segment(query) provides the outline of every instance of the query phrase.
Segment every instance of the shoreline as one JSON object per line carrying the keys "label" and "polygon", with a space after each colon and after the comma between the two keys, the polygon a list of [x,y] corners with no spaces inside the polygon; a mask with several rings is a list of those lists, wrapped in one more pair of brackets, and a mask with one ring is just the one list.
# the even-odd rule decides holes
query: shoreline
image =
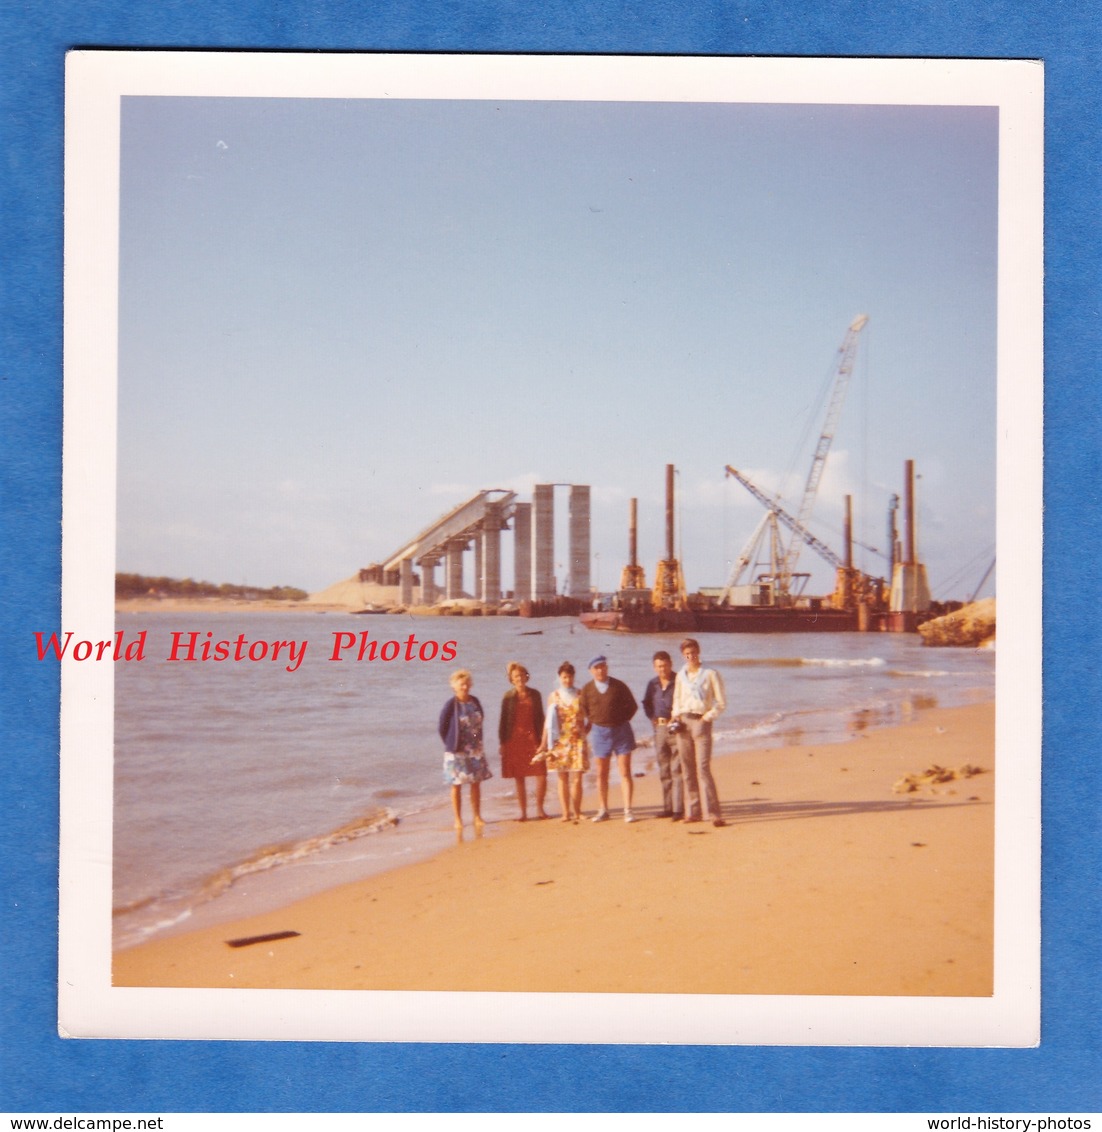
{"label": "shoreline", "polygon": [[[493,812],[487,835],[475,839],[469,823],[458,843],[445,805],[426,823],[447,822],[431,855],[323,889],[279,907],[199,926],[196,916],[185,928],[113,954],[115,986],[500,991],[987,996],[993,989],[994,787],[994,702],[917,710],[913,722],[867,731],[841,743],[762,748],[716,755],[713,765],[728,827],[687,826],[654,817],[661,795],[656,775],[635,779],[635,808],[643,820],[624,826],[615,771],[610,792],[614,820],[601,825],[561,823],[553,783],[548,792],[549,820],[521,824]],[[912,794],[892,791],[905,776],[969,764],[983,769],[976,777],[920,785]],[[299,935],[235,949],[225,941],[288,932]]]}
{"label": "shoreline", "polygon": [[211,597],[148,597],[115,599],[114,606],[116,614],[125,613],[172,612],[210,612],[221,611],[266,613],[280,612],[349,613],[360,607],[352,604],[329,602],[315,602],[305,599],[299,601],[267,599],[248,600],[241,598]]}

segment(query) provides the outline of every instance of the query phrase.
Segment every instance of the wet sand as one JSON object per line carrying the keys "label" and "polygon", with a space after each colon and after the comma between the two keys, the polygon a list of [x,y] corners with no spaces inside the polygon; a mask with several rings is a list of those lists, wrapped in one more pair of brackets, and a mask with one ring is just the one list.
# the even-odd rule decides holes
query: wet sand
{"label": "wet sand", "polygon": [[[497,818],[479,838],[468,825],[454,845],[426,860],[334,888],[274,911],[160,939],[115,954],[113,980],[116,986],[793,995],[989,996],[993,978],[994,800],[994,703],[922,711],[903,726],[859,733],[847,743],[766,749],[717,757],[713,763],[727,827],[657,819],[658,783],[653,776],[636,780],[636,824],[622,822],[615,770],[610,795],[614,820],[601,824],[560,822],[554,786],[547,791],[551,820],[519,823]],[[983,773],[897,792],[899,780],[934,767],[981,767]],[[277,939],[232,948],[227,941],[292,932]]]}

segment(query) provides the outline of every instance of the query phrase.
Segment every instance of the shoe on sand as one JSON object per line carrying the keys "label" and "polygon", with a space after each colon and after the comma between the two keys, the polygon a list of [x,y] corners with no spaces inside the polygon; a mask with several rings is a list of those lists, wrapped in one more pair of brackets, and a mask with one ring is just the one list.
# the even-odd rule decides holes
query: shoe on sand
{"label": "shoe on sand", "polygon": [[638,820],[631,809],[624,812],[624,819],[625,823],[633,823]]}
{"label": "shoe on sand", "polygon": [[606,810],[602,809],[589,820],[595,823],[608,821],[610,817],[609,812]]}

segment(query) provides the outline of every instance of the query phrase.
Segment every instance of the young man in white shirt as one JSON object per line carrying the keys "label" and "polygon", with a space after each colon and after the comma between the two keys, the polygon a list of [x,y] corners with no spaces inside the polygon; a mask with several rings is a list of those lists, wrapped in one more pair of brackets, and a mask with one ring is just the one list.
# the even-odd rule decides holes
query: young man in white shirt
{"label": "young man in white shirt", "polygon": [[695,639],[687,638],[681,644],[680,650],[686,664],[676,677],[672,709],[672,716],[679,726],[677,734],[685,797],[685,823],[701,821],[701,786],[708,815],[715,827],[725,827],[714,779],[710,767],[712,751],[712,722],[725,710],[726,704],[723,681],[715,670],[703,667],[700,658],[700,645]]}

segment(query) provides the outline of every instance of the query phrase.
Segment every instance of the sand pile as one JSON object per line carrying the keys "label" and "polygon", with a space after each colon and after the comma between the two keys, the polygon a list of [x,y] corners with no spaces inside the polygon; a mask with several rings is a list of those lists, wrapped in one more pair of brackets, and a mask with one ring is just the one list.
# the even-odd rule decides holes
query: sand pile
{"label": "sand pile", "polygon": [[967,605],[952,613],[922,624],[919,629],[924,645],[933,646],[981,647],[993,647],[996,633],[996,603],[994,597]]}

